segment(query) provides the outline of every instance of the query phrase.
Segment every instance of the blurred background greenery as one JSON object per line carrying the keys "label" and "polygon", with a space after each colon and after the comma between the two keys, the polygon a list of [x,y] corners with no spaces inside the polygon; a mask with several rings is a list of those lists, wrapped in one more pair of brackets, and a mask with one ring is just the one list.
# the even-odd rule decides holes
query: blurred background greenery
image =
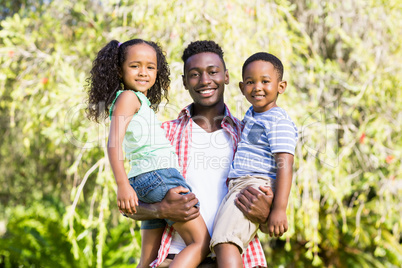
{"label": "blurred background greenery", "polygon": [[0,267],[131,267],[138,261],[140,236],[137,223],[120,216],[116,206],[115,185],[105,152],[109,121],[99,125],[89,122],[85,116],[85,81],[97,51],[113,38],[123,42],[134,37],[158,41],[166,52],[172,74],[172,80],[169,105],[161,105],[159,115],[160,120],[174,119],[181,108],[191,102],[181,83],[182,63],[180,59],[183,48],[192,41],[211,38],[223,47],[231,81],[225,93],[225,100],[237,117],[241,118],[248,107],[237,87],[243,61],[254,52],[267,51],[276,55],[283,61],[288,88],[278,101],[290,114],[299,128],[301,137],[296,152],[295,173],[288,212],[290,230],[279,240],[260,234],[269,267],[402,267],[402,172],[401,164],[402,142],[400,135],[402,128],[402,0],[341,0],[225,0],[219,1],[153,0],[0,0],[0,201]]}

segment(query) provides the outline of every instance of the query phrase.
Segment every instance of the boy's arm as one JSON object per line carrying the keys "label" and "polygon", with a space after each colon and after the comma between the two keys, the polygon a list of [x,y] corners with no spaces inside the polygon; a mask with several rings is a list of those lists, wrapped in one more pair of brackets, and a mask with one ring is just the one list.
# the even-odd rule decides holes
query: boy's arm
{"label": "boy's arm", "polygon": [[275,196],[274,198],[273,209],[282,209],[286,210],[288,202],[288,198],[289,196],[292,183],[293,163],[294,155],[287,153],[276,153],[275,156],[275,160],[277,164],[276,188]]}
{"label": "boy's arm", "polygon": [[[268,219],[271,213],[278,214],[282,214],[282,218],[286,216],[286,209],[292,181],[293,154],[279,153],[274,155],[278,165],[275,197],[270,187],[260,187],[260,190],[264,192],[265,194],[250,186],[247,187],[239,193],[235,202],[237,206],[250,221],[260,224],[260,228],[262,232],[272,235],[280,236],[288,230],[287,220],[285,217],[285,223],[282,223],[282,229],[278,228],[278,230],[269,230]],[[273,216],[272,220],[279,217]],[[272,207],[270,206],[274,203]]]}
{"label": "boy's arm", "polygon": [[188,189],[181,186],[179,186],[169,190],[164,198],[161,202],[153,203],[152,204],[140,202],[135,214],[126,214],[127,217],[137,220],[165,219],[169,219],[176,222],[181,222],[190,220],[194,219],[200,215],[199,208],[194,206],[198,203],[198,199],[196,198],[194,193],[191,193],[184,195],[179,194],[182,192],[188,192]]}
{"label": "boy's arm", "polygon": [[286,211],[289,196],[292,183],[292,171],[294,156],[288,153],[276,153],[275,156],[275,160],[277,164],[276,189],[272,207],[268,220],[268,230],[271,237],[274,235],[277,237],[282,236],[288,229],[288,224],[287,220]]}

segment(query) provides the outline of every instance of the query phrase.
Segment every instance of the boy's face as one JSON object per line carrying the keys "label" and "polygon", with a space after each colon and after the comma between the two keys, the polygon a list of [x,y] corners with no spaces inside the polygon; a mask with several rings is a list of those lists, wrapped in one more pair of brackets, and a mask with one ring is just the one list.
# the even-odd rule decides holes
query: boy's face
{"label": "boy's face", "polygon": [[278,74],[274,67],[271,63],[266,61],[259,60],[249,63],[244,71],[243,80],[244,81],[239,83],[239,86],[243,94],[249,102],[253,105],[254,111],[259,113],[267,111],[272,108],[277,106],[276,101],[278,93],[281,94],[285,91],[287,83],[286,81],[279,81]]}
{"label": "boy's face", "polygon": [[185,64],[183,79],[183,83],[185,87],[189,92],[195,104],[198,105],[208,107],[224,102],[223,97],[225,85],[229,83],[229,76],[228,72],[224,67],[223,62],[217,54],[209,52],[204,52],[202,53],[196,54],[188,58]]}

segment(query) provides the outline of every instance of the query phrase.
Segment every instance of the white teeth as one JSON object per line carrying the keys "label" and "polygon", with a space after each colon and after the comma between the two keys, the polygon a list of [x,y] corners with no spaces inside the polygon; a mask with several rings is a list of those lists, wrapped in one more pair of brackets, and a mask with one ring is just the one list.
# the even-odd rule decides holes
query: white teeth
{"label": "white teeth", "polygon": [[199,93],[204,94],[208,94],[213,92],[215,90],[210,90],[212,89],[208,90],[205,90],[199,91]]}

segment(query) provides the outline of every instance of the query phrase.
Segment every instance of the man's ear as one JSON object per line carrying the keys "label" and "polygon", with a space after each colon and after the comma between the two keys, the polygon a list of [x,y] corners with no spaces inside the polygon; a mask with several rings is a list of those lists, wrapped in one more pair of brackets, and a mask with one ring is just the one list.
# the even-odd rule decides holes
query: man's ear
{"label": "man's ear", "polygon": [[229,73],[227,68],[225,71],[225,84],[228,85],[229,83],[229,79],[230,81],[229,77]]}
{"label": "man's ear", "polygon": [[182,77],[183,84],[186,90],[188,90],[186,83],[185,77],[183,74]]}
{"label": "man's ear", "polygon": [[278,85],[278,93],[281,94],[285,92],[287,85],[287,81],[283,80],[284,81],[280,81]]}
{"label": "man's ear", "polygon": [[244,95],[244,83],[243,82],[239,82],[239,87],[243,95]]}

